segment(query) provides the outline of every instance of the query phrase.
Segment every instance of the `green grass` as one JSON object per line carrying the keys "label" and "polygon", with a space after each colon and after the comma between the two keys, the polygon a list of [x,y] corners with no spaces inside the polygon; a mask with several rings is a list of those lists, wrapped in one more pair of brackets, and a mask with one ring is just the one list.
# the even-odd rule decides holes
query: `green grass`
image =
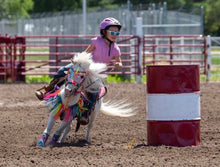
{"label": "green grass", "polygon": [[[211,71],[211,75],[209,81],[216,82],[216,81],[220,81],[220,69],[219,68],[215,68],[217,69]],[[206,80],[206,76],[203,74],[201,74],[200,77],[200,81],[205,82]]]}
{"label": "green grass", "polygon": [[219,65],[220,63],[220,56],[219,58],[217,57],[212,57],[211,61],[212,65]]}
{"label": "green grass", "polygon": [[220,48],[212,48],[212,51],[219,51],[220,53]]}
{"label": "green grass", "polygon": [[127,82],[132,83],[130,82],[135,82],[135,79],[133,75],[131,78],[126,78],[125,76],[121,75],[109,75],[107,79],[105,80],[109,83],[116,83]]}
{"label": "green grass", "polygon": [[43,47],[45,48],[40,47],[36,48],[38,47],[28,47],[27,46],[26,51],[38,51],[45,52],[49,52],[49,47]]}
{"label": "green grass", "polygon": [[[48,83],[53,79],[47,75],[43,75],[41,76],[26,76],[26,83]],[[106,80],[107,83],[116,83],[127,82],[132,83],[130,82],[135,82],[135,78],[133,76],[130,80],[129,78],[125,78],[124,76],[120,75],[109,75],[107,79]]]}
{"label": "green grass", "polygon": [[[124,76],[116,75],[110,75],[106,80],[107,83],[135,83],[136,81],[134,76],[131,77],[131,79],[125,78]],[[51,83],[49,82],[53,79],[47,75],[42,75],[44,76],[26,76],[26,83]],[[209,80],[213,82],[220,81],[220,76],[211,76]],[[202,74],[200,76],[200,81],[202,82],[206,82],[206,76]],[[143,75],[142,78],[142,83],[146,83],[147,80],[146,75]],[[213,73],[220,74],[220,70],[216,71]]]}
{"label": "green grass", "polygon": [[216,69],[211,71],[212,74],[216,75],[220,74],[220,68],[216,68]]}
{"label": "green grass", "polygon": [[48,83],[53,79],[51,78],[47,75],[44,75],[40,76],[26,76],[26,83]]}
{"label": "green grass", "polygon": [[49,56],[42,56],[38,55],[40,56],[26,56],[25,59],[28,60],[48,60],[49,58]]}

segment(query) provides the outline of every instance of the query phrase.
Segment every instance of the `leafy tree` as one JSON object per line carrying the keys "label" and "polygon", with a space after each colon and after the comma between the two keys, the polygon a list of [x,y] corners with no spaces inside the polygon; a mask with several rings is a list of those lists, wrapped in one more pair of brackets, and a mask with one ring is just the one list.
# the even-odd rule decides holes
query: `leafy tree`
{"label": "leafy tree", "polygon": [[33,13],[48,12],[56,12],[63,11],[76,10],[81,9],[82,5],[82,4],[81,0],[33,0],[35,5],[34,6]]}
{"label": "leafy tree", "polygon": [[205,7],[205,22],[204,20],[205,24],[205,34],[208,35],[220,36],[220,0],[206,0]]}
{"label": "leafy tree", "polygon": [[33,9],[34,4],[32,0],[0,0],[0,18],[3,18],[16,19],[18,15],[19,19],[20,18],[28,17],[29,15],[29,11]]}
{"label": "leafy tree", "polygon": [[96,10],[99,9],[103,9],[101,10],[106,9],[117,9],[119,6],[119,4],[114,2],[114,0],[99,0],[101,1],[93,0],[87,0],[87,4],[88,8],[96,8]]}

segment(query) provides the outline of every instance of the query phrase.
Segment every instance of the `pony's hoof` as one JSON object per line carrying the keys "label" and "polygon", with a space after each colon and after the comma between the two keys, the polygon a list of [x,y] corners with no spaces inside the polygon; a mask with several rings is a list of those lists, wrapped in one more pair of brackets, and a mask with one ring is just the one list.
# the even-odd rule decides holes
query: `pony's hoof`
{"label": "pony's hoof", "polygon": [[60,136],[55,134],[54,133],[53,137],[49,143],[48,146],[53,147],[56,145]]}
{"label": "pony's hoof", "polygon": [[45,147],[45,144],[49,136],[47,133],[43,133],[37,144],[37,146],[44,147]]}
{"label": "pony's hoof", "polygon": [[45,147],[45,145],[42,141],[38,141],[37,145],[35,146],[41,147]]}
{"label": "pony's hoof", "polygon": [[91,142],[90,138],[87,138],[85,139],[86,143],[91,144]]}

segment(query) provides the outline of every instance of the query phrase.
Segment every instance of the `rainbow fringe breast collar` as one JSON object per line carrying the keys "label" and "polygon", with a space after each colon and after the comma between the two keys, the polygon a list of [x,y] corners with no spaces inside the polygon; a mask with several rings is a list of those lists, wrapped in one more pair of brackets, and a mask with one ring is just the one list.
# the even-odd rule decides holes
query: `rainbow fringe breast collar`
{"label": "rainbow fringe breast collar", "polygon": [[71,116],[72,116],[72,120],[73,119],[77,117],[81,117],[83,112],[86,110],[88,110],[87,108],[83,107],[83,101],[81,97],[80,97],[79,101],[75,104],[69,107],[67,107],[63,104],[61,99],[60,90],[57,90],[57,91],[51,94],[45,95],[44,99],[46,103],[49,106],[53,106],[50,108],[50,112],[52,113],[54,119],[58,119],[63,112],[65,112],[65,116],[64,119],[67,123]]}

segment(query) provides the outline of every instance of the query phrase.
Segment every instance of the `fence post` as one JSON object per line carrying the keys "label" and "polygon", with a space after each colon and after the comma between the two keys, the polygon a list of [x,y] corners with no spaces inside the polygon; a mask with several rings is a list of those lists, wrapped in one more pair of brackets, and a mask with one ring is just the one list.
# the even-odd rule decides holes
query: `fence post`
{"label": "fence post", "polygon": [[207,61],[207,66],[205,67],[207,72],[206,73],[207,77],[206,75],[206,81],[209,81],[210,80],[211,72],[211,37],[209,34],[206,38],[206,46],[204,46],[208,48],[206,49]]}
{"label": "fence post", "polygon": [[[141,83],[142,81],[142,48],[143,50],[142,40],[141,40],[139,46],[138,45],[139,49],[139,53],[138,58],[139,62],[138,62],[139,64],[139,68],[140,66],[141,71],[140,75],[137,75],[136,80],[136,82]],[[136,20],[136,35],[140,37],[140,39],[142,39],[143,35],[143,28],[142,21],[142,17],[137,17]]]}
{"label": "fence post", "polygon": [[83,35],[87,34],[86,31],[87,23],[87,19],[86,15],[87,15],[86,9],[87,5],[86,7],[87,3],[86,0],[83,0]]}
{"label": "fence post", "polygon": [[4,35],[5,33],[5,20],[3,19],[0,21],[1,25],[1,34]]}

